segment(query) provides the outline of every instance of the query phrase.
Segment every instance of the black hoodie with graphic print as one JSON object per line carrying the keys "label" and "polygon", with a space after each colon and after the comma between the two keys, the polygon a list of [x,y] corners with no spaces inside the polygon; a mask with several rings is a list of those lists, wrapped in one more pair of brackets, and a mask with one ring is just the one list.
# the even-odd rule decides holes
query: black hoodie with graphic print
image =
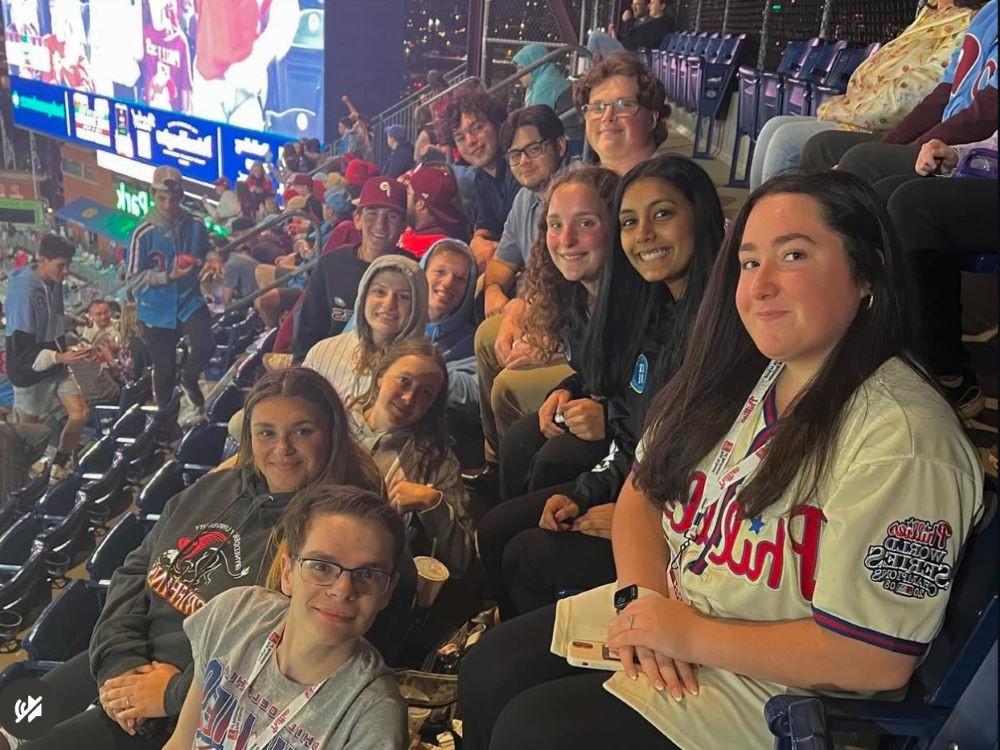
{"label": "black hoodie with graphic print", "polygon": [[[112,578],[107,601],[93,633],[89,652],[92,672],[98,685],[132,668],[155,661],[172,664],[182,671],[169,681],[163,704],[168,716],[178,716],[193,676],[192,651],[181,622],[213,597],[236,586],[263,585],[271,559],[269,539],[292,495],[268,492],[266,482],[248,466],[207,474],[168,502],[162,515],[139,548],[130,553]],[[405,629],[416,580],[412,559],[405,555],[400,571],[401,579],[389,605],[380,613],[367,637],[389,663],[394,660]]]}

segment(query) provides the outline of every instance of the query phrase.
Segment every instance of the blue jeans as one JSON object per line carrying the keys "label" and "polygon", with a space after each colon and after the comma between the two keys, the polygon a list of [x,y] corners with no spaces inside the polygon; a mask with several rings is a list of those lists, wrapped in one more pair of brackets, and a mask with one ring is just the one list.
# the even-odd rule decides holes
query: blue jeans
{"label": "blue jeans", "polygon": [[812,117],[800,116],[777,116],[766,122],[758,136],[750,174],[750,188],[755,189],[775,175],[785,170],[798,167],[801,154],[806,142],[818,133],[836,128],[836,123],[818,120]]}

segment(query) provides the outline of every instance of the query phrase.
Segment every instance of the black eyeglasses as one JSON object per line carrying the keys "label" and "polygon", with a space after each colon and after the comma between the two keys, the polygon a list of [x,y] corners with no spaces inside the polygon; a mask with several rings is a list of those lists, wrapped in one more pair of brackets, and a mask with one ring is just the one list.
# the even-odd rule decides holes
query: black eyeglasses
{"label": "black eyeglasses", "polygon": [[329,587],[334,585],[340,578],[343,573],[349,573],[352,587],[358,594],[381,594],[386,592],[391,580],[391,573],[373,568],[359,568],[351,569],[329,560],[306,558],[292,556],[300,565],[302,579],[307,583],[322,587]]}
{"label": "black eyeglasses", "polygon": [[547,139],[540,139],[536,141],[528,144],[520,149],[509,149],[506,154],[508,162],[511,166],[516,166],[521,162],[523,157],[526,156],[532,160],[539,157],[545,150],[548,143]]}
{"label": "black eyeglasses", "polygon": [[623,117],[634,116],[638,111],[641,106],[638,101],[620,98],[610,102],[598,101],[588,103],[581,108],[585,118],[593,120],[601,119],[609,108],[615,117]]}

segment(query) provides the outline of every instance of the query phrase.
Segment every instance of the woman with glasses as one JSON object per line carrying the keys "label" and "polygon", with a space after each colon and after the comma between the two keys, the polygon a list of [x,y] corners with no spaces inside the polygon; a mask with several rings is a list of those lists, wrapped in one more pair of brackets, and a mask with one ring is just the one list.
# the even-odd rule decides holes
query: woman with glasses
{"label": "woman with glasses", "polygon": [[[21,746],[35,750],[131,748],[160,748],[168,740],[194,675],[191,647],[182,627],[183,620],[227,589],[264,582],[272,554],[272,533],[296,491],[319,484],[352,484],[379,493],[383,485],[378,470],[366,451],[351,439],[348,417],[335,392],[322,376],[306,368],[294,368],[262,376],[247,398],[237,466],[206,475],[168,502],[156,525],[112,577],[106,603],[92,636],[90,649],[44,676],[53,691],[61,721],[43,737]],[[391,663],[401,642],[415,585],[415,570],[409,558],[399,573],[402,581],[370,639]]]}
{"label": "woman with glasses", "polygon": [[387,606],[398,581],[398,567],[405,553],[405,534],[400,518],[378,495],[353,487],[322,484],[300,493],[285,511],[281,526],[282,543],[272,568],[276,590],[253,586],[233,588],[217,597],[183,623],[194,653],[194,677],[167,750],[186,750],[192,746],[242,747],[249,738],[251,747],[303,746],[325,750],[341,748],[391,750],[407,748],[406,706],[384,661],[364,637],[379,612]]}
{"label": "woman with glasses", "polygon": [[574,101],[584,120],[586,138],[602,166],[622,176],[639,163],[650,158],[667,137],[666,121],[671,110],[665,102],[665,90],[662,83],[650,72],[634,54],[622,52],[607,56],[591,68],[587,75],[574,85]]}

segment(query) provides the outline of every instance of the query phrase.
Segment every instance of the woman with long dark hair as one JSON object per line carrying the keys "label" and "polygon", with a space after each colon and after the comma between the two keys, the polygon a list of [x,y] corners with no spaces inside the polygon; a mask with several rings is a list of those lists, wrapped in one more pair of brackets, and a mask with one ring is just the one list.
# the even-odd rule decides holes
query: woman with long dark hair
{"label": "woman with long dark hair", "polygon": [[[942,624],[961,548],[982,511],[982,470],[955,414],[910,355],[911,339],[897,237],[878,197],[861,180],[843,172],[816,174],[784,173],[752,194],[733,225],[712,273],[683,364],[652,405],[636,468],[619,497],[613,536],[617,581],[505,623],[490,632],[463,662],[459,698],[466,748],[608,747],[661,748],[769,747],[773,741],[762,715],[768,697],[794,690],[854,698],[903,688]],[[577,670],[564,659],[581,629],[602,633],[625,674]]]}
{"label": "woman with long dark hair", "polygon": [[[631,468],[648,406],[653,396],[680,366],[689,334],[723,235],[724,218],[716,189],[703,169],[687,158],[668,154],[635,167],[621,181],[614,197],[615,247],[606,258],[595,305],[584,336],[581,372],[557,385],[537,414],[527,416],[513,425],[505,436],[501,452],[502,487],[514,497],[491,511],[481,522],[478,534],[479,548],[505,618],[553,602],[557,590],[591,588],[615,577],[609,540],[615,500]],[[552,417],[567,403],[597,394],[606,411],[607,433],[612,442],[608,455],[577,472],[562,458],[575,448],[576,437],[551,428]]]}

